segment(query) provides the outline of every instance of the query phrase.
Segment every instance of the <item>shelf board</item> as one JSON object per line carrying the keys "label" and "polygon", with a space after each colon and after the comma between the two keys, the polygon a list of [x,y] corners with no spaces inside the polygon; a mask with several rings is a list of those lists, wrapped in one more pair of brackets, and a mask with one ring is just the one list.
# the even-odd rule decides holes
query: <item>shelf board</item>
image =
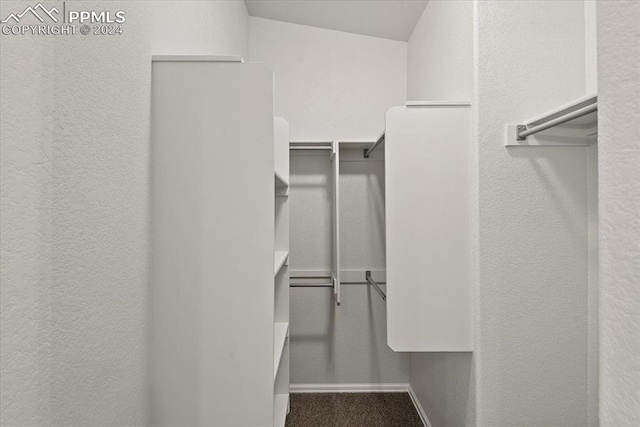
{"label": "shelf board", "polygon": [[237,62],[241,63],[244,62],[243,57],[238,55],[152,55],[152,62]]}
{"label": "shelf board", "polygon": [[275,322],[274,325],[274,380],[275,380],[283,353],[285,346],[288,334],[289,323],[283,322]]}
{"label": "shelf board", "polygon": [[471,106],[471,101],[407,101],[406,104],[407,107],[456,107]]}
{"label": "shelf board", "polygon": [[287,180],[285,180],[283,176],[276,171],[274,172],[275,178],[275,184],[277,188],[288,188],[289,184]]}
{"label": "shelf board", "polygon": [[284,265],[286,265],[288,259],[289,253],[286,251],[276,251],[274,255],[274,276],[277,275]]}
{"label": "shelf board", "polygon": [[274,427],[285,427],[286,417],[288,412],[289,400],[289,394],[288,393],[284,394],[276,394],[274,397]]}

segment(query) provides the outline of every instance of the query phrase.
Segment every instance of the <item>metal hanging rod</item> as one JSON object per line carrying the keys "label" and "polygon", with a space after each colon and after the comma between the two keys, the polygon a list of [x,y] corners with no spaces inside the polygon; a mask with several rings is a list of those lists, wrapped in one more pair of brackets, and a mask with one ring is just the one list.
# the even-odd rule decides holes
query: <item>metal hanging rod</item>
{"label": "metal hanging rod", "polygon": [[[294,288],[315,287],[329,287],[329,288],[333,287],[333,283],[311,283],[307,284],[297,283],[290,283],[290,287]],[[369,282],[364,281],[362,282],[341,282],[341,285],[370,285]],[[385,285],[387,282],[375,282],[379,285]],[[304,279],[309,279],[308,277]]]}
{"label": "metal hanging rod", "polygon": [[533,127],[528,128],[528,125],[517,125],[517,140],[521,141],[525,140],[528,136],[536,134],[545,130],[573,120],[595,112],[597,111],[597,98],[594,98],[592,104],[583,107],[584,103],[577,105],[578,109],[570,109],[564,110],[562,115],[558,115],[558,113],[551,115],[547,118],[540,119],[533,123]]}
{"label": "metal hanging rod", "polygon": [[290,284],[290,288],[333,288],[333,284],[331,283],[321,283],[317,284]]}
{"label": "metal hanging rod", "polygon": [[364,156],[365,158],[369,158],[371,153],[383,142],[385,141],[385,132],[383,132],[376,142],[375,142],[368,148],[364,150]]}
{"label": "metal hanging rod", "polygon": [[[333,284],[329,282],[330,283],[311,283],[307,284],[299,283],[290,283],[290,287],[295,288],[302,288],[307,287],[311,288],[320,287],[325,287],[329,288],[333,287]],[[332,276],[290,276],[290,281],[297,280],[332,280]],[[370,285],[369,281],[344,281],[340,284],[347,285]],[[375,282],[379,285],[382,284],[386,284],[386,282]]]}
{"label": "metal hanging rod", "polygon": [[365,278],[368,283],[369,284],[374,287],[374,288],[385,302],[386,300],[386,295],[375,281],[372,279],[371,275],[371,271],[366,271],[365,274]]}
{"label": "metal hanging rod", "polygon": [[305,284],[301,283],[291,283],[290,281],[289,288],[333,288],[334,286],[332,280],[332,276],[290,276],[290,280],[327,280],[330,282],[318,283],[309,283]]}

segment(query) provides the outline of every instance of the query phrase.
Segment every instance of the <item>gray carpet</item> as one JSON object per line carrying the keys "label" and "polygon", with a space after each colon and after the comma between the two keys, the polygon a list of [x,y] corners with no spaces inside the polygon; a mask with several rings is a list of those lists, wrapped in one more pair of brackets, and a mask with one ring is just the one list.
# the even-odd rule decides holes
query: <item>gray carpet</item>
{"label": "gray carpet", "polygon": [[291,395],[291,409],[286,422],[286,427],[424,427],[408,393],[297,393]]}

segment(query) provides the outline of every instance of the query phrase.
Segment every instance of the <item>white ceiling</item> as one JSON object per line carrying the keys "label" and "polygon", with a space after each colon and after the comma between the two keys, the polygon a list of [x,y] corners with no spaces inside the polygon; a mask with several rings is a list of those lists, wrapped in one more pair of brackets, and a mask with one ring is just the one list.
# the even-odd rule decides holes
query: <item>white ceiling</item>
{"label": "white ceiling", "polygon": [[244,0],[250,16],[265,18],[310,26],[335,30],[402,41],[407,41],[421,16],[428,0]]}

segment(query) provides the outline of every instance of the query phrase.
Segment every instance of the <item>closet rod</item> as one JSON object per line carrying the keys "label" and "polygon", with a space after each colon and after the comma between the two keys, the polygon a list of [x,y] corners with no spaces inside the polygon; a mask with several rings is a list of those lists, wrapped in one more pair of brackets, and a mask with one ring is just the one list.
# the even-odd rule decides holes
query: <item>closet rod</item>
{"label": "closet rod", "polygon": [[597,103],[593,104],[582,108],[543,123],[534,127],[527,129],[527,125],[517,125],[517,140],[521,141],[526,139],[529,136],[578,118],[592,113],[597,111]]}
{"label": "closet rod", "polygon": [[331,283],[323,283],[319,284],[290,284],[290,288],[333,288],[333,284]]}
{"label": "closet rod", "polygon": [[[302,284],[298,284],[290,283],[290,288],[317,288],[315,287],[324,288],[332,288],[334,284],[330,283],[322,283]],[[370,285],[370,282],[341,282],[341,285]],[[376,282],[379,286],[381,284],[383,285],[387,283],[383,282]]]}
{"label": "closet rod", "polygon": [[376,142],[375,142],[368,148],[364,150],[364,156],[365,158],[369,158],[371,153],[383,142],[385,141],[385,132],[383,132]]}
{"label": "closet rod", "polygon": [[383,300],[384,301],[386,301],[386,295],[380,288],[376,282],[372,279],[371,275],[371,271],[366,271],[365,274],[365,278],[368,283],[374,287],[374,288],[379,294]]}
{"label": "closet rod", "polygon": [[291,283],[290,281],[289,287],[292,288],[333,288],[332,276],[290,276],[290,280],[329,280],[332,282],[326,283],[299,284]]}
{"label": "closet rod", "polygon": [[[333,276],[290,276],[290,280],[331,280]],[[308,284],[295,284],[291,283],[289,287],[333,287],[332,283]],[[341,284],[346,285],[369,285],[369,281],[359,282],[350,282],[341,282]],[[386,282],[376,282],[378,285],[382,284],[386,284]]]}

